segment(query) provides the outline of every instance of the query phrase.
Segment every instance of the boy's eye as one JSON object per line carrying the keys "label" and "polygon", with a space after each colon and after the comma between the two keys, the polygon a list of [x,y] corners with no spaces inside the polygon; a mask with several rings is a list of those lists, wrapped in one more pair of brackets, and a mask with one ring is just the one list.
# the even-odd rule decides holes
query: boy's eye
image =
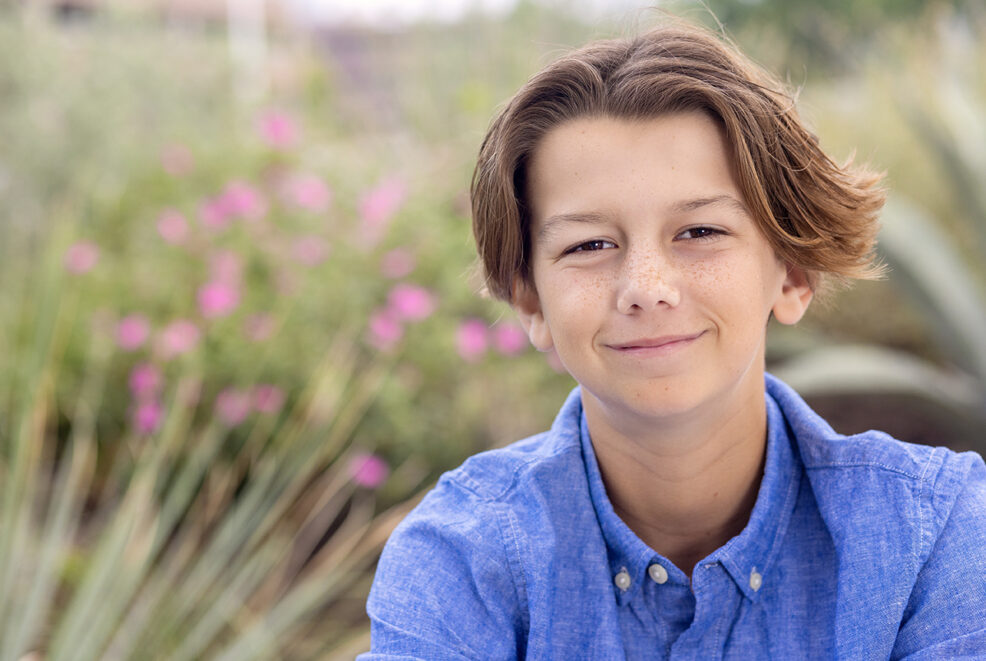
{"label": "boy's eye", "polygon": [[614,247],[616,245],[611,242],[603,240],[591,240],[572,247],[565,251],[565,254],[603,250],[603,249]]}
{"label": "boy's eye", "polygon": [[686,229],[678,235],[678,238],[695,240],[696,239],[709,239],[719,235],[723,234],[723,231],[712,227],[700,226]]}

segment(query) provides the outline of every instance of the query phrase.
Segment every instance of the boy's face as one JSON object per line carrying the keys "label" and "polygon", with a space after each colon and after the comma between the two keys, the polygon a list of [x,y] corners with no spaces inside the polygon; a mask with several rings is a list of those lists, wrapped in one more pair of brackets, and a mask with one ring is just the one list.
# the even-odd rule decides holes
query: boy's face
{"label": "boy's face", "polygon": [[565,123],[548,133],[533,154],[528,170],[528,195],[532,212],[532,272],[536,291],[518,284],[513,302],[535,346],[543,351],[554,349],[564,366],[582,386],[586,406],[650,422],[729,411],[751,397],[762,397],[766,324],[772,311],[780,323],[796,323],[812,298],[804,273],[782,264],[744,207],[720,127],[703,113],[691,112],[632,122],[610,118],[584,118]]}

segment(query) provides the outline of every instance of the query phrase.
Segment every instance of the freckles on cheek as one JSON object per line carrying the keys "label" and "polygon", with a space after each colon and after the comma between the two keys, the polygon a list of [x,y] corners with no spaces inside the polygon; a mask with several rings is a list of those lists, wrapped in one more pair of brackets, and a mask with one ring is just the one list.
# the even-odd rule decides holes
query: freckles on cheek
{"label": "freckles on cheek", "polygon": [[604,276],[596,275],[587,275],[576,287],[581,298],[580,303],[584,305],[592,305],[597,303],[603,298],[608,287],[609,279]]}
{"label": "freckles on cheek", "polygon": [[612,285],[612,278],[602,274],[571,271],[552,279],[549,295],[554,302],[563,304],[568,309],[576,308],[597,307],[606,295]]}
{"label": "freckles on cheek", "polygon": [[735,271],[730,265],[720,260],[704,260],[689,264],[688,273],[691,280],[706,290],[712,289],[719,290],[729,287]]}

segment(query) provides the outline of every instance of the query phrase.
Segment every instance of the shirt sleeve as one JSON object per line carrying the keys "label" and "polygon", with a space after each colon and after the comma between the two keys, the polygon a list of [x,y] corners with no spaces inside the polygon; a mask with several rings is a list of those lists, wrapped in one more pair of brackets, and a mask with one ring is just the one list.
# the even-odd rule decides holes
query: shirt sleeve
{"label": "shirt sleeve", "polygon": [[359,661],[390,661],[416,659],[462,661],[468,659],[517,659],[521,627],[517,593],[507,553],[510,542],[506,537],[497,504],[478,501],[446,481],[441,483],[396,529],[387,543],[380,559],[367,604],[367,612],[371,621],[371,652],[358,657]]}
{"label": "shirt sleeve", "polygon": [[982,458],[973,453],[952,456],[954,471],[965,478],[959,485],[958,494],[928,558],[919,574],[908,603],[891,658],[912,661],[986,657],[986,467]]}

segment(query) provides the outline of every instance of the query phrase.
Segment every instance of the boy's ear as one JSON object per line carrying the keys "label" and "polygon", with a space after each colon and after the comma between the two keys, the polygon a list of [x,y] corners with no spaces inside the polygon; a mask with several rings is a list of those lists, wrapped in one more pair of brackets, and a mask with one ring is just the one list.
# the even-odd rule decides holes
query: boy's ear
{"label": "boy's ear", "polygon": [[549,327],[546,322],[537,292],[533,285],[526,282],[519,277],[515,277],[512,286],[511,306],[515,311],[533,346],[539,351],[543,352],[550,351],[554,346]]}
{"label": "boy's ear", "polygon": [[786,325],[792,325],[798,322],[804,315],[813,297],[813,292],[806,271],[801,268],[787,265],[787,274],[783,284],[781,292],[774,304],[772,311],[775,318],[779,322]]}

